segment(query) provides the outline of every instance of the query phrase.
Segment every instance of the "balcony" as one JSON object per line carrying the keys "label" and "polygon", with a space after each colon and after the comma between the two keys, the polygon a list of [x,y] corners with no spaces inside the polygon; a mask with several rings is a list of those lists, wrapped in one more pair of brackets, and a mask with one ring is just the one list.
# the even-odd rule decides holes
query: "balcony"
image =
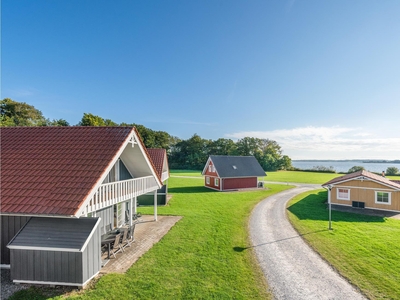
{"label": "balcony", "polygon": [[170,172],[166,171],[162,173],[161,180],[163,182],[167,179],[169,178],[169,173]]}
{"label": "balcony", "polygon": [[86,209],[86,213],[90,213],[113,205],[156,190],[159,188],[157,182],[153,176],[144,177],[126,180],[102,184],[98,189],[89,202],[89,204]]}

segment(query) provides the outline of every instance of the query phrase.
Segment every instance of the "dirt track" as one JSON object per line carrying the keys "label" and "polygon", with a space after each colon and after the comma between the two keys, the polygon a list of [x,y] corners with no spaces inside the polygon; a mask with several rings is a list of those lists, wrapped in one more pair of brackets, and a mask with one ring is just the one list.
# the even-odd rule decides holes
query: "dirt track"
{"label": "dirt track", "polygon": [[366,299],[358,291],[339,275],[307,245],[293,228],[287,219],[285,211],[287,201],[298,194],[313,189],[309,186],[301,186],[269,197],[258,204],[253,211],[250,220],[250,233],[252,242],[258,261],[267,280],[275,299],[295,300],[306,299]]}

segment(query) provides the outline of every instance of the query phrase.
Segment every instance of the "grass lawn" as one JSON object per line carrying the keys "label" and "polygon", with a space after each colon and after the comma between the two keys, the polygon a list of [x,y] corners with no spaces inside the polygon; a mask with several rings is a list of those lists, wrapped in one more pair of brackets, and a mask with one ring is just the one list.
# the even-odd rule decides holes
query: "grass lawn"
{"label": "grass lawn", "polygon": [[[345,175],[345,174],[328,173],[318,172],[287,171],[277,171],[273,172],[266,172],[268,176],[259,179],[262,180],[287,183],[286,182],[300,183],[311,184],[323,184],[334,178]],[[171,176],[183,176],[198,177],[202,177],[201,170],[170,170]],[[388,179],[400,180],[400,176],[387,176]]]}
{"label": "grass lawn", "polygon": [[288,216],[292,223],[314,249],[318,252],[352,283],[357,286],[371,299],[399,299],[400,295],[400,220],[389,219],[342,212],[332,211],[332,225],[333,231],[326,230],[328,226],[328,212],[324,203],[327,199],[327,192],[319,190],[305,193],[292,199],[288,205]]}
{"label": "grass lawn", "polygon": [[202,177],[202,170],[170,170],[170,175],[173,176],[188,176],[192,177],[193,176],[198,177]]}
{"label": "grass lawn", "polygon": [[[169,192],[174,195],[168,206],[158,208],[159,215],[179,215],[183,217],[160,242],[156,244],[124,274],[109,274],[104,276],[89,290],[69,295],[70,299],[257,299],[270,299],[262,273],[255,261],[252,250],[242,250],[250,245],[247,230],[249,214],[256,203],[270,195],[289,188],[284,185],[267,185],[271,189],[245,192],[216,192],[203,187],[203,181],[189,178],[169,178]],[[34,289],[27,292],[18,292],[13,299],[32,299]],[[140,208],[141,213],[152,213],[152,208]]]}
{"label": "grass lawn", "polygon": [[322,184],[327,182],[332,179],[343,175],[344,174],[328,173],[313,172],[291,171],[277,171],[273,172],[267,172],[266,181],[287,182],[302,183],[311,184]]}

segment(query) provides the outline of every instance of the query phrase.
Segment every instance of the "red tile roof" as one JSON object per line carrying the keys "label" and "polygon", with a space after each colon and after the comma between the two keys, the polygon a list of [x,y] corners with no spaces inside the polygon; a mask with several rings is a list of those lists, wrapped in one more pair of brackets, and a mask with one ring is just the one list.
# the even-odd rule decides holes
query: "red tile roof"
{"label": "red tile roof", "polygon": [[1,213],[45,214],[64,215],[74,215],[86,197],[93,188],[109,164],[111,164],[118,151],[123,145],[134,129],[130,127],[11,127],[13,128],[0,128],[1,140]]}
{"label": "red tile roof", "polygon": [[163,172],[164,160],[165,158],[166,160],[166,150],[164,149],[148,148],[147,151],[152,161],[156,171],[159,177],[161,178]]}
{"label": "red tile roof", "polygon": [[400,183],[391,180],[384,177],[383,176],[372,173],[365,170],[361,170],[361,171],[356,172],[344,175],[345,176],[338,177],[331,180],[322,185],[322,186],[326,186],[330,184],[333,184],[338,183],[362,176],[392,187],[397,188],[395,189],[400,189]]}

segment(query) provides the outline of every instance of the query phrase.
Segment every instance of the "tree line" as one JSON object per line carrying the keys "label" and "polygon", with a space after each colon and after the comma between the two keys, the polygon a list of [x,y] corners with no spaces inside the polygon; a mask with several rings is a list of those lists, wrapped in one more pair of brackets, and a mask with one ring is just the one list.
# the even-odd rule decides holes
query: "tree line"
{"label": "tree line", "polygon": [[109,119],[105,119],[90,113],[84,113],[82,118],[77,125],[70,125],[65,119],[55,119],[51,120],[43,116],[42,112],[33,106],[23,102],[19,102],[6,98],[0,101],[0,127],[19,126],[135,126],[147,148],[163,148],[167,150],[169,163],[171,169],[186,169],[201,170],[206,162],[209,155],[238,155],[243,156],[252,155],[257,159],[265,171],[272,171],[292,168],[291,160],[287,155],[283,155],[280,145],[275,141],[267,139],[262,139],[250,137],[245,137],[236,141],[230,139],[220,138],[216,140],[204,139],[195,133],[191,138],[185,140],[172,136],[164,131],[155,131],[142,125],[133,123],[117,123]]}

